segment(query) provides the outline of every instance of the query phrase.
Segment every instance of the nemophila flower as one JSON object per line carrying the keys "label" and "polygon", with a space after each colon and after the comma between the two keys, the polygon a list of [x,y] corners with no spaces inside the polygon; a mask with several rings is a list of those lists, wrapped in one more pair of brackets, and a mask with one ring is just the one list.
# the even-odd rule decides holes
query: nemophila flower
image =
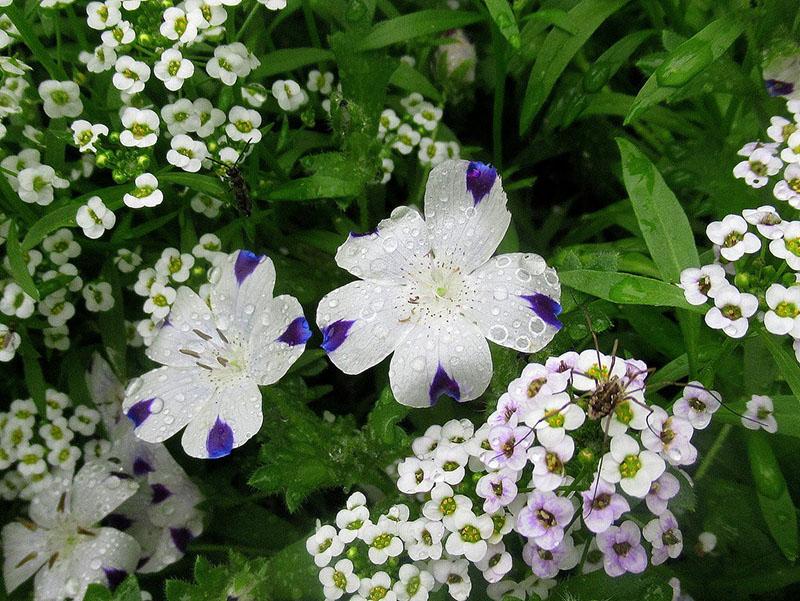
{"label": "nemophila flower", "polygon": [[733,338],[742,338],[748,330],[748,319],[755,314],[758,307],[758,300],[754,295],[747,293],[742,293],[733,286],[726,286],[714,298],[714,305],[705,315],[705,321],[708,326],[714,329],[721,329],[729,336]]}
{"label": "nemophila flower", "polygon": [[337,264],[362,279],[333,291],[320,300],[316,320],[323,332],[323,348],[337,367],[350,374],[362,372],[394,352],[389,372],[391,387],[397,401],[410,406],[430,406],[443,394],[461,402],[476,398],[486,389],[492,372],[487,339],[523,352],[532,352],[546,345],[561,325],[558,320],[560,287],[555,272],[537,255],[519,253],[491,257],[510,223],[505,194],[495,170],[487,165],[450,160],[432,170],[426,189],[425,218],[412,208],[399,207],[370,234],[350,236],[337,252]]}
{"label": "nemophila flower", "polygon": [[569,499],[557,496],[554,492],[535,491],[528,496],[527,503],[518,514],[514,529],[522,535],[530,538],[540,547],[546,550],[554,549],[564,537],[564,531],[570,522],[575,511],[572,503]]}
{"label": "nemophila flower", "polygon": [[675,558],[679,556],[683,548],[683,538],[674,515],[670,511],[666,511],[643,527],[642,533],[647,541],[651,543],[652,547],[652,565],[659,565],[663,563],[669,558]]}
{"label": "nemophila flower", "polygon": [[115,302],[111,285],[107,282],[98,282],[94,283],[89,283],[85,285],[82,291],[87,310],[91,312],[104,312],[110,310],[113,306]]}
{"label": "nemophila flower", "polygon": [[195,261],[194,257],[188,253],[181,253],[178,249],[169,247],[163,250],[160,257],[155,264],[156,273],[161,276],[167,276],[172,280],[179,283],[185,282],[191,274],[191,270]]}
{"label": "nemophila flower", "polygon": [[184,58],[180,50],[174,48],[170,48],[163,51],[153,68],[153,73],[157,78],[163,82],[166,89],[172,91],[176,91],[182,88],[184,81],[190,78],[194,73],[194,64],[189,60]]}
{"label": "nemophila flower", "polygon": [[158,116],[154,111],[147,109],[138,109],[134,107],[127,107],[122,111],[121,118],[122,123],[125,128],[120,135],[120,143],[128,147],[134,147],[143,148],[152,146],[156,143],[158,138],[160,121]]}
{"label": "nemophila flower", "polygon": [[681,397],[673,405],[672,410],[675,415],[687,419],[695,429],[705,429],[710,423],[713,415],[721,405],[719,393],[706,389],[700,382],[692,381],[684,388]]}
{"label": "nemophila flower", "polygon": [[560,442],[548,448],[539,446],[532,448],[528,451],[528,458],[534,466],[532,483],[535,488],[545,491],[554,490],[563,484],[567,477],[565,466],[574,454],[575,446],[572,438],[565,436]]}
{"label": "nemophila flower", "polygon": [[776,433],[778,428],[777,422],[774,416],[774,408],[773,401],[770,397],[763,395],[752,395],[750,400],[746,404],[746,409],[741,419],[742,425],[749,429],[754,430],[762,429],[770,433]]}
{"label": "nemophila flower", "polygon": [[578,428],[584,423],[586,416],[585,412],[573,401],[568,393],[558,393],[533,400],[530,409],[525,417],[525,423],[535,430],[537,439],[546,447],[558,444],[569,432]]}
{"label": "nemophila flower", "polygon": [[340,598],[346,593],[350,594],[354,593],[359,589],[360,583],[360,579],[354,572],[354,568],[352,562],[348,559],[341,559],[332,566],[325,567],[320,571],[319,576],[320,583],[323,585],[323,592],[326,600],[334,601]]}
{"label": "nemophila flower", "polygon": [[783,238],[772,240],[769,245],[769,250],[775,257],[784,259],[789,266],[796,271],[800,270],[800,221],[790,221],[783,224]]}
{"label": "nemophila flower", "polygon": [[434,578],[438,583],[447,585],[448,592],[455,601],[465,601],[469,598],[471,590],[471,581],[468,574],[469,566],[469,562],[464,559],[442,559],[434,561],[432,565]]}
{"label": "nemophila flower", "polygon": [[219,45],[214,48],[214,56],[207,62],[206,70],[210,77],[221,80],[226,85],[231,86],[240,78],[247,77],[253,69],[261,63],[242,43],[237,42],[227,45]]}
{"label": "nemophila flower", "polygon": [[166,125],[169,132],[174,136],[195,131],[200,125],[200,117],[194,109],[193,102],[186,98],[181,98],[173,103],[165,104],[160,111],[161,117]]}
{"label": "nemophila flower", "polygon": [[46,80],[41,83],[38,88],[39,95],[43,101],[43,109],[48,117],[54,119],[62,117],[69,117],[73,118],[79,116],[83,110],[83,105],[80,99],[80,91],[78,85],[72,81],[64,81]]}
{"label": "nemophila flower", "polygon": [[404,123],[398,127],[392,146],[393,149],[397,150],[400,154],[407,155],[411,153],[414,148],[420,143],[421,137],[420,133],[408,124]]}
{"label": "nemophila flower", "polygon": [[680,287],[683,288],[685,297],[688,302],[693,305],[703,305],[709,298],[713,298],[722,288],[728,285],[724,268],[720,265],[715,263],[698,268],[687,268],[682,271],[680,277]]}
{"label": "nemophila flower", "polygon": [[171,141],[171,149],[167,153],[167,159],[169,163],[188,172],[195,172],[199,171],[202,165],[202,161],[208,157],[208,151],[206,145],[201,141],[194,140],[185,134],[181,134],[175,136]]}
{"label": "nemophila flower", "polygon": [[277,80],[272,85],[271,91],[281,109],[288,112],[294,112],[307,102],[307,96],[299,84],[292,80]]}
{"label": "nemophila flower", "polygon": [[84,235],[92,239],[96,239],[101,237],[105,231],[110,229],[116,224],[116,218],[113,212],[105,206],[101,198],[97,196],[93,196],[88,200],[86,204],[79,207],[75,217],[77,225],[82,228]]}
{"label": "nemophila flower", "polygon": [[761,241],[756,235],[748,231],[748,225],[744,218],[738,215],[727,215],[720,221],[716,221],[709,224],[706,229],[707,236],[713,243],[719,246],[721,256],[728,261],[736,261],[746,254],[751,254],[759,251],[761,247]]}
{"label": "nemophila flower", "polygon": [[635,497],[642,498],[646,496],[652,484],[665,470],[665,461],[657,454],[648,450],[641,450],[637,441],[627,434],[620,434],[611,438],[610,450],[604,457],[600,477],[612,484],[618,483],[624,492]]}
{"label": "nemophila flower", "polygon": [[47,165],[36,165],[25,168],[18,172],[17,179],[17,193],[24,202],[46,206],[53,202],[55,189],[66,189],[70,183],[65,179],[58,176],[53,168]]}
{"label": "nemophila flower", "polygon": [[[260,428],[262,417],[259,385],[268,385],[280,379],[303,351],[311,332],[296,299],[289,296],[272,297],[275,275],[271,259],[246,251],[238,251],[216,267],[208,305],[188,287],[180,287],[168,319],[160,329],[146,355],[163,365],[132,382],[127,392],[124,407],[140,438],[150,442],[161,442],[185,427],[182,443],[187,453],[194,457],[213,458],[225,456],[252,437]],[[160,304],[168,305],[170,300],[165,297]]]}
{"label": "nemophila flower", "polygon": [[517,498],[518,488],[514,479],[505,472],[494,472],[483,475],[478,481],[476,488],[476,494],[484,500],[483,508],[486,513],[493,513],[508,505]]}
{"label": "nemophila flower", "polygon": [[0,324],[0,362],[9,362],[14,358],[17,350],[21,342],[21,338],[19,334],[11,329],[5,324]]}
{"label": "nemophila flower", "polygon": [[163,192],[158,188],[159,184],[157,178],[153,175],[149,173],[144,173],[136,177],[134,182],[135,188],[123,196],[123,201],[126,206],[136,209],[141,208],[158,206],[163,200]]}
{"label": "nemophila flower", "polygon": [[0,298],[0,311],[6,315],[26,319],[32,315],[34,311],[35,305],[33,298],[23,291],[21,287],[14,282],[8,282],[3,289],[2,298]]}
{"label": "nemophila flower", "polygon": [[92,124],[88,121],[84,120],[77,120],[72,123],[71,127],[73,134],[73,139],[75,144],[81,152],[96,152],[95,144],[101,135],[105,136],[109,132],[108,127],[102,124]]}
{"label": "nemophila flower", "polygon": [[334,74],[327,71],[323,73],[317,70],[313,70],[308,73],[307,87],[309,91],[318,92],[323,95],[329,95],[332,90],[334,79]]}
{"label": "nemophila flower", "polygon": [[788,288],[780,284],[772,284],[766,291],[765,299],[769,309],[764,316],[764,325],[769,332],[778,335],[790,335],[794,338],[800,338],[800,286],[792,286]]}
{"label": "nemophila flower", "polygon": [[751,225],[755,225],[759,233],[764,237],[768,239],[776,239],[783,236],[782,225],[782,221],[779,215],[771,205],[765,205],[754,209],[747,209],[743,210],[742,214],[745,220]]}
{"label": "nemophila flower", "polygon": [[134,60],[131,56],[125,55],[118,58],[114,65],[115,73],[112,78],[112,82],[115,88],[122,92],[129,94],[135,94],[144,90],[146,82],[150,79],[151,72],[150,68],[146,63]]}
{"label": "nemophila flower", "polygon": [[642,573],[647,566],[647,555],[641,543],[641,532],[633,521],[627,520],[619,526],[612,526],[604,532],[597,535],[598,548],[602,551],[605,571],[609,576],[619,576],[627,572],[632,573]]}
{"label": "nemophila flower", "polygon": [[733,170],[733,175],[737,178],[742,178],[750,186],[754,188],[761,188],[767,184],[770,176],[775,175],[783,165],[782,159],[792,163],[782,154],[780,159],[774,155],[773,148],[762,146],[757,148],[748,156],[747,160],[741,162],[736,165]]}
{"label": "nemophila flower", "polygon": [[225,129],[226,134],[231,141],[243,141],[256,144],[261,140],[262,135],[259,129],[262,120],[260,115],[257,111],[239,106],[235,106],[228,112],[228,123]]}

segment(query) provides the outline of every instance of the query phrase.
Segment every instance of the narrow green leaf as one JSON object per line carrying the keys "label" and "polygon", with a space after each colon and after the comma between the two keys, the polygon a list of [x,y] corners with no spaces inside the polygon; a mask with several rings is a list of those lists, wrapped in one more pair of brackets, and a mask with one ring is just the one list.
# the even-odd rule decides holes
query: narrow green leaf
{"label": "narrow green leaf", "polygon": [[548,25],[552,25],[561,29],[566,32],[574,35],[576,32],[575,25],[570,19],[569,14],[565,10],[553,8],[549,9],[541,8],[532,13],[523,17],[522,21],[526,22],[530,21]]}
{"label": "narrow green leaf", "polygon": [[263,78],[267,78],[313,64],[333,60],[333,52],[327,49],[309,47],[307,48],[296,48],[278,49],[261,57],[261,64],[253,73],[253,81]]}
{"label": "narrow green leaf", "polygon": [[515,15],[508,1],[509,0],[484,0],[486,6],[492,19],[505,39],[507,40],[512,47],[516,49],[520,47],[520,34]]}
{"label": "narrow green leaf", "polygon": [[479,13],[455,10],[437,9],[430,9],[415,12],[377,23],[370,32],[366,34],[359,44],[359,50],[369,50],[381,48],[394,44],[407,41],[421,36],[432,35],[452,29],[457,29],[481,21],[483,17]]}
{"label": "narrow green leaf", "polygon": [[347,180],[318,174],[285,183],[274,188],[266,197],[270,200],[298,201],[348,197],[359,195],[361,188],[360,181]]}
{"label": "narrow green leaf", "polygon": [[421,73],[418,70],[402,61],[389,79],[389,83],[408,92],[418,92],[427,98],[437,101],[441,101],[441,95],[437,88]]}
{"label": "narrow green leaf", "polygon": [[20,354],[23,360],[23,367],[25,382],[29,392],[40,414],[43,415],[46,411],[46,402],[45,395],[47,387],[39,360],[40,355],[33,345],[29,337],[27,328],[20,326],[19,331],[21,339],[20,349]]}
{"label": "narrow green leaf", "polygon": [[27,266],[23,250],[19,243],[17,227],[16,223],[12,221],[9,227],[6,245],[7,254],[9,261],[9,268],[10,274],[23,291],[35,300],[40,300],[40,295]]}
{"label": "narrow green leaf", "polygon": [[45,48],[39,39],[34,29],[32,21],[25,17],[21,9],[21,3],[15,2],[5,8],[5,13],[17,29],[23,41],[30,50],[34,57],[45,69],[52,79],[63,81],[68,79],[66,72],[51,58],[53,53]]}
{"label": "narrow green leaf", "polygon": [[157,176],[160,183],[170,183],[185,186],[190,189],[210,195],[219,198],[224,198],[228,193],[228,188],[219,178],[207,175],[194,173],[176,172],[162,173]]}
{"label": "narrow green leaf", "polygon": [[523,102],[520,121],[520,133],[524,134],[529,128],[544,104],[558,79],[574,56],[603,22],[611,15],[625,5],[630,0],[583,0],[568,13],[570,21],[576,24],[574,35],[559,29],[554,29],[549,32],[537,55],[531,72]]}
{"label": "narrow green leaf", "polygon": [[675,307],[698,311],[702,310],[688,304],[685,300],[683,292],[678,286],[649,278],[625,273],[587,270],[560,271],[559,276],[562,284],[580,291],[615,303]]}
{"label": "narrow green leaf", "polygon": [[800,366],[793,354],[788,351],[782,340],[761,328],[760,332],[765,345],[775,361],[779,371],[789,386],[796,399],[800,402]]}
{"label": "narrow green leaf", "polygon": [[625,120],[626,124],[635,120],[649,107],[668,99],[701,72],[722,56],[722,55],[744,31],[745,23],[737,14],[726,14],[708,25],[692,37],[681,44],[670,53],[659,68],[649,78],[637,95]]}
{"label": "narrow green leaf", "polygon": [[621,138],[616,139],[621,153],[624,183],[627,190],[643,236],[652,257],[665,281],[678,282],[682,269],[699,266],[699,259],[690,225],[685,213],[679,202],[653,163],[633,143]]}

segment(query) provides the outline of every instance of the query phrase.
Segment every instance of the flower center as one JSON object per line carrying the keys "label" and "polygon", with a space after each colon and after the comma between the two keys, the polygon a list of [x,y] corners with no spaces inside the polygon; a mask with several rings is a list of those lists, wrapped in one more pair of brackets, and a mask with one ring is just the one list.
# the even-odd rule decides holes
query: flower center
{"label": "flower center", "polygon": [[457,505],[453,497],[445,497],[440,503],[440,512],[445,516],[453,514],[457,510]]}
{"label": "flower center", "polygon": [[369,597],[368,597],[370,601],[378,601],[387,596],[388,590],[387,588],[380,586],[376,586],[371,588],[369,593]]}
{"label": "flower center", "polygon": [[638,455],[631,454],[626,456],[620,465],[619,468],[620,473],[623,478],[634,478],[641,468],[641,461]]}
{"label": "flower center", "polygon": [[550,409],[544,414],[544,419],[549,426],[553,428],[559,428],[563,427],[565,422],[565,418],[563,414],[557,409]]}
{"label": "flower center", "polygon": [[800,256],[800,237],[796,238],[784,239],[784,243],[787,250],[796,256]]}
{"label": "flower center", "polygon": [[786,317],[793,318],[797,317],[800,312],[795,304],[787,301],[782,301],[776,306],[775,311],[776,314],[781,317]]}
{"label": "flower center", "polygon": [[593,499],[592,503],[592,507],[596,509],[603,509],[607,507],[610,503],[611,498],[609,494],[603,493],[598,495]]}
{"label": "flower center", "polygon": [[481,537],[480,532],[476,526],[470,525],[465,525],[459,532],[463,541],[471,543],[476,543],[480,541]]}
{"label": "flower center", "polygon": [[384,533],[377,536],[372,542],[371,546],[377,549],[383,549],[387,547],[391,544],[393,536],[388,533]]}
{"label": "flower center", "polygon": [[626,401],[617,405],[614,411],[616,419],[620,422],[627,425],[633,420],[634,414],[629,402]]}
{"label": "flower center", "polygon": [[536,513],[538,521],[544,526],[548,528],[554,527],[557,523],[555,516],[551,513],[541,508]]}
{"label": "flower center", "polygon": [[721,313],[728,319],[732,321],[742,318],[742,312],[740,307],[736,305],[726,305],[721,309]]}
{"label": "flower center", "polygon": [[345,574],[339,571],[335,571],[333,575],[333,581],[335,586],[341,590],[345,590],[346,585],[347,581]]}
{"label": "flower center", "polygon": [[749,161],[749,165],[752,172],[759,176],[766,176],[768,173],[768,168],[763,162],[759,161]]}
{"label": "flower center", "polygon": [[734,246],[743,240],[744,236],[741,232],[736,231],[732,231],[724,237],[722,247],[729,248]]}
{"label": "flower center", "polygon": [[630,551],[631,547],[630,543],[626,542],[620,542],[612,544],[612,546],[616,554],[620,556],[626,556],[629,551]]}

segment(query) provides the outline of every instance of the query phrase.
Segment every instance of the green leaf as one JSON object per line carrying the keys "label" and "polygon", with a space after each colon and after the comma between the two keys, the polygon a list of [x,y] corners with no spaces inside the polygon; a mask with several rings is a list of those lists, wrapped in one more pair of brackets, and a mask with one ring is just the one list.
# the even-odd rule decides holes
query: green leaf
{"label": "green leaf", "polygon": [[630,34],[620,39],[600,55],[585,74],[583,80],[584,90],[593,93],[597,92],[606,85],[609,81],[644,41],[654,35],[654,30],[641,30]]}
{"label": "green leaf", "polygon": [[319,48],[309,47],[305,48],[295,48],[279,49],[266,54],[260,58],[261,64],[253,73],[252,81],[267,78],[313,64],[332,60],[334,56],[331,50]]}
{"label": "green leaf", "polygon": [[23,360],[23,367],[25,382],[27,386],[28,390],[36,405],[40,415],[43,415],[46,411],[46,391],[47,387],[39,360],[40,355],[33,345],[29,337],[27,328],[20,326],[19,333],[21,338],[20,349],[20,354]]}
{"label": "green leaf", "polygon": [[113,592],[104,586],[94,583],[89,585],[83,599],[86,601],[141,601],[141,592],[135,575],[129,575]]}
{"label": "green leaf", "polygon": [[45,69],[52,79],[63,81],[68,79],[66,72],[51,58],[54,53],[50,50],[46,49],[39,39],[34,29],[32,20],[24,15],[19,4],[15,2],[5,8],[4,11],[19,32],[20,36],[35,58]]}
{"label": "green leaf", "polygon": [[786,381],[798,402],[800,402],[800,365],[793,354],[788,351],[782,338],[778,338],[765,330],[761,328],[760,332],[765,345],[772,356],[781,374]]}
{"label": "green leaf", "polygon": [[513,48],[519,48],[521,42],[519,29],[515,15],[508,1],[509,0],[484,0],[486,6],[492,19],[501,33]]}
{"label": "green leaf", "polygon": [[559,276],[562,283],[572,288],[612,302],[624,304],[634,304],[677,307],[702,312],[702,308],[693,307],[686,302],[682,290],[677,286],[650,278],[617,272],[582,270],[560,271]]}
{"label": "green leaf", "polygon": [[367,427],[371,436],[387,444],[397,444],[402,440],[401,444],[408,440],[405,433],[397,424],[409,414],[410,408],[397,402],[390,389],[387,385],[380,395],[373,409],[368,416]]}
{"label": "green leaf", "polygon": [[408,92],[418,92],[430,99],[436,101],[440,101],[442,97],[437,88],[421,73],[415,68],[404,62],[401,61],[389,80],[389,83],[399,88]]}
{"label": "green leaf", "polygon": [[[691,38],[680,45],[670,53],[659,68],[649,78],[637,95],[625,120],[626,124],[633,122],[650,106],[667,100],[681,88],[723,55],[724,53],[744,31],[745,23],[737,14],[729,13],[710,23]],[[659,80],[668,85],[663,85]]]}
{"label": "green leaf", "polygon": [[362,189],[360,181],[323,175],[316,174],[311,176],[290,181],[275,187],[267,195],[268,200],[298,201],[350,197],[358,195]]}
{"label": "green leaf", "polygon": [[481,21],[483,17],[479,13],[455,10],[437,9],[430,9],[415,12],[377,23],[370,32],[364,36],[359,45],[359,50],[369,50],[381,48],[394,44],[407,41],[422,36],[432,35],[452,29],[457,29]]}
{"label": "green leaf", "polygon": [[563,580],[557,587],[550,591],[549,599],[590,599],[594,600],[617,599],[625,599],[647,601],[670,601],[672,597],[672,589],[668,582],[669,576],[657,568],[653,568],[640,575],[627,574],[617,577],[610,577],[602,570],[584,575],[579,575]]}
{"label": "green leaf", "polygon": [[550,9],[541,8],[521,19],[526,22],[529,21],[542,23],[546,25],[552,25],[561,29],[566,32],[574,35],[576,32],[575,26],[570,19],[569,14],[564,10],[554,8]]}
{"label": "green leaf", "polygon": [[37,301],[40,300],[40,295],[27,266],[23,250],[19,243],[16,223],[12,221],[9,227],[6,245],[6,249],[9,262],[8,268],[11,276],[24,292]]}
{"label": "green leaf", "polygon": [[575,24],[575,33],[571,34],[560,29],[554,29],[549,32],[536,57],[527,86],[522,106],[519,131],[521,135],[527,131],[549,96],[558,79],[574,56],[588,40],[595,31],[607,18],[626,4],[630,0],[583,0],[568,13],[570,22]]}
{"label": "green leaf", "polygon": [[682,269],[699,266],[699,258],[689,222],[681,205],[655,166],[633,143],[621,138],[616,139],[622,158],[622,166],[624,182],[632,203],[641,231],[651,255],[665,281],[678,282]]}
{"label": "green leaf", "polygon": [[211,176],[193,173],[177,172],[162,173],[157,176],[160,183],[170,183],[183,186],[195,191],[200,192],[219,198],[223,198],[228,194],[229,188],[219,178]]}

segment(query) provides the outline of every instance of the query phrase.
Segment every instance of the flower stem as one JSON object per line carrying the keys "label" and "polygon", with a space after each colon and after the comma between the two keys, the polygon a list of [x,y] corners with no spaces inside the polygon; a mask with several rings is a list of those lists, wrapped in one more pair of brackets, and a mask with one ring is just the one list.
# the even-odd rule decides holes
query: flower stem
{"label": "flower stem", "polygon": [[732,429],[732,424],[724,424],[721,429],[709,450],[704,457],[695,475],[694,481],[696,482],[700,481],[708,471],[720,450],[724,444]]}

